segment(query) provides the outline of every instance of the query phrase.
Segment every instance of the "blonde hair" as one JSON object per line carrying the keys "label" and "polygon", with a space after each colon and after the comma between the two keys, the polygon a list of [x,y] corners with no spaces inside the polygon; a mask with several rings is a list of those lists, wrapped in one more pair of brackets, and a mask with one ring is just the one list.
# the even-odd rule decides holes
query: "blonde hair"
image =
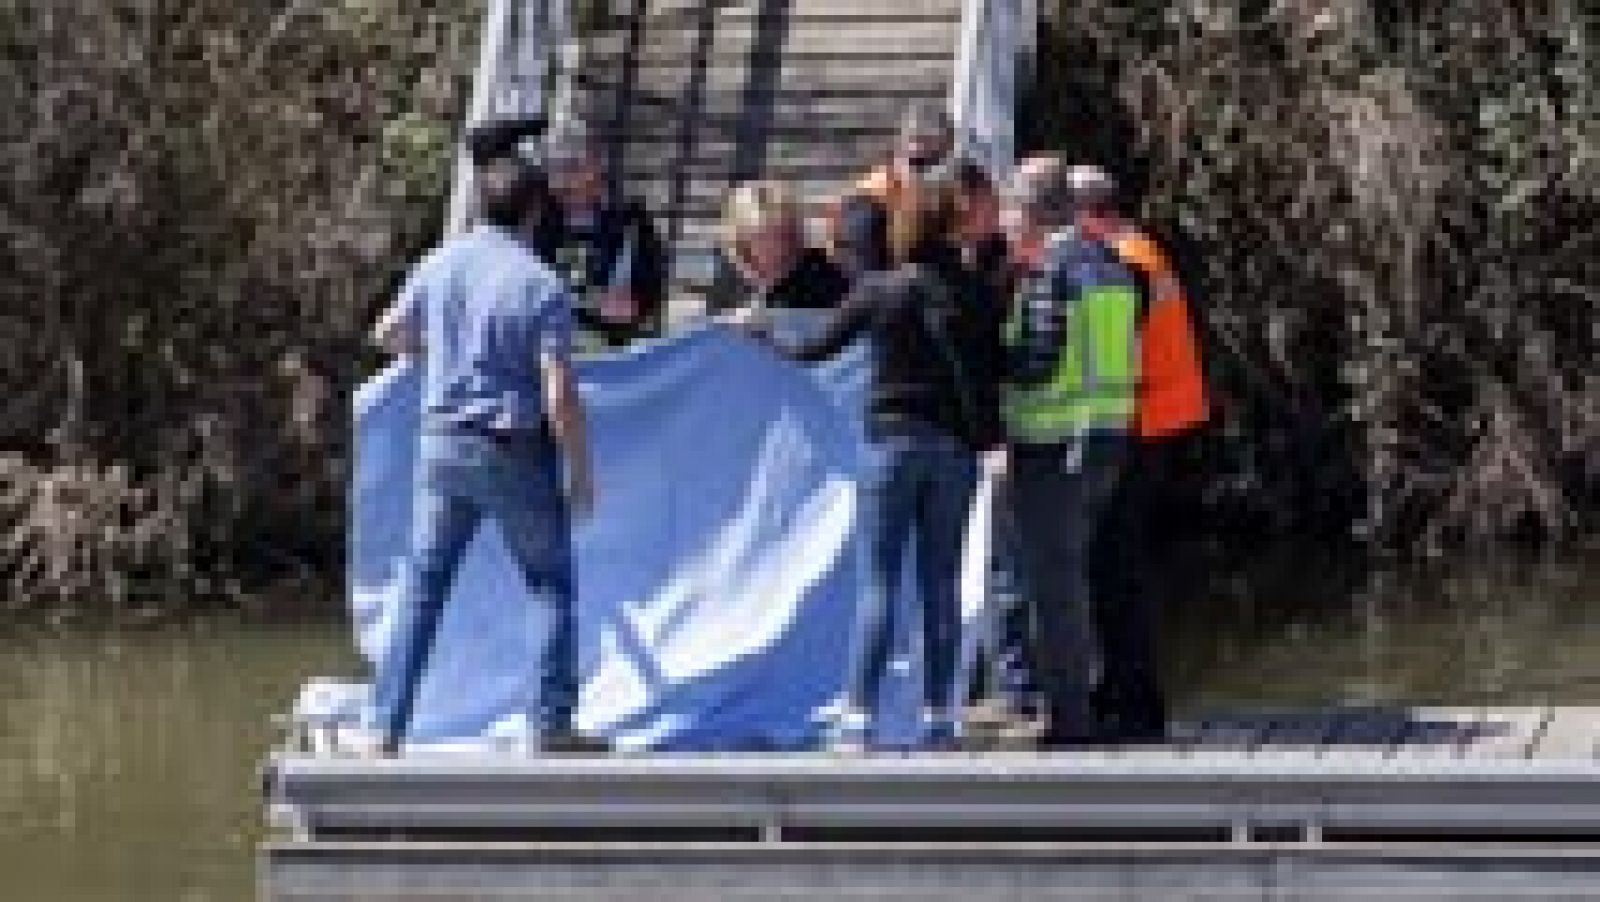
{"label": "blonde hair", "polygon": [[737,266],[747,266],[746,243],[753,233],[783,223],[789,224],[795,231],[795,240],[802,243],[805,237],[801,205],[783,184],[769,181],[753,181],[735,187],[730,193],[725,205],[722,225],[724,250]]}
{"label": "blonde hair", "polygon": [[954,172],[945,166],[905,181],[889,200],[891,254],[896,264],[902,264],[912,260],[929,245],[952,239],[957,216],[959,189]]}

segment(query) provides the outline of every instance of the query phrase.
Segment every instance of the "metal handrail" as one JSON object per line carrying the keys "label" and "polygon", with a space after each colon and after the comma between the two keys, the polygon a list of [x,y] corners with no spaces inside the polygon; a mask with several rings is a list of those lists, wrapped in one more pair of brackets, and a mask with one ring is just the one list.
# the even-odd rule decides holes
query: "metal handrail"
{"label": "metal handrail", "polygon": [[951,112],[957,128],[959,146],[964,154],[981,163],[996,178],[1005,174],[1017,159],[1017,114],[1021,98],[1023,80],[1029,75],[1036,50],[1039,8],[1037,0],[964,0],[959,47],[951,98]]}
{"label": "metal handrail", "polygon": [[[572,73],[578,68],[570,56],[576,49],[570,0],[487,0],[466,128],[498,115],[547,115],[555,122],[571,114]],[[468,226],[473,214],[472,192],[473,172],[464,152],[458,152],[446,232],[454,235]]]}
{"label": "metal handrail", "polygon": [[[571,117],[582,70],[580,41],[576,40],[571,0],[488,0],[467,123],[468,127],[496,115],[543,113],[556,124]],[[964,0],[959,49],[950,101],[961,150],[999,177],[1011,167],[1017,156],[1017,116],[1022,82],[1030,70],[1037,40],[1038,0]],[[459,154],[447,221],[447,235],[465,229],[472,216],[472,172],[463,153]]]}

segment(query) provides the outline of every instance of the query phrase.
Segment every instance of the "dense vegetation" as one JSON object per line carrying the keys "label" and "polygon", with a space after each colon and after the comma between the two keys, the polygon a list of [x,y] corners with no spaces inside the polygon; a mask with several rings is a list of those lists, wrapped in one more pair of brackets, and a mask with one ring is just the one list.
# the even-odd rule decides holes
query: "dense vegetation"
{"label": "dense vegetation", "polygon": [[1549,541],[1593,533],[1600,473],[1600,10],[1591,0],[1286,0],[1062,0],[1051,5],[1032,140],[1120,168],[1139,194],[1141,214],[1181,250],[1184,273],[1202,308],[1211,374],[1226,406],[1221,426],[1190,449],[1186,486],[1221,530],[1332,531],[1380,548],[1428,552],[1507,539]]}
{"label": "dense vegetation", "polygon": [[[1587,0],[1419,0],[1071,0],[1052,10],[1039,72],[1045,130],[1033,137],[1124,168],[1146,218],[1175,241],[1204,310],[1213,373],[1226,407],[1219,427],[1189,450],[1189,493],[1218,524],[1332,531],[1408,548],[1528,536],[1565,541],[1592,530],[1600,439],[1595,328],[1600,277],[1599,18]],[[0,6],[0,261],[0,606],[51,610],[87,598],[121,611],[223,603],[290,586],[330,598],[342,560],[348,392],[367,368],[362,329],[411,257],[436,233],[475,34],[469,4],[399,0],[112,0],[91,4],[14,0]]]}
{"label": "dense vegetation", "polygon": [[438,230],[449,143],[477,38],[465,4],[351,0],[312,3],[224,0],[117,0],[92,4],[26,0],[0,7],[0,129],[4,129],[0,221],[5,279],[0,282],[0,570],[6,580],[0,603],[38,607],[87,598],[123,609],[227,602],[264,588],[306,585],[326,597],[341,566],[348,392],[364,370],[363,326],[407,259]]}

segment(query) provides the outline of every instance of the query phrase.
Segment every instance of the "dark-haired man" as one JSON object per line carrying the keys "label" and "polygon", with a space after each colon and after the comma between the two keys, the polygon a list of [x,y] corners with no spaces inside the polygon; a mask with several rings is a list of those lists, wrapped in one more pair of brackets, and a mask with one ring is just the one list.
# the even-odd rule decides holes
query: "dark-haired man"
{"label": "dark-haired man", "polygon": [[564,283],[541,261],[532,241],[552,202],[542,163],[542,121],[511,119],[487,123],[471,130],[466,144],[475,175],[478,224],[432,251],[407,278],[398,301],[376,328],[376,340],[389,350],[419,355],[423,382],[422,427],[410,563],[399,617],[374,679],[374,702],[386,754],[393,754],[408,735],[415,699],[453,580],[471,538],[485,518],[494,519],[532,594],[550,613],[538,707],[545,746],[571,742],[577,690],[569,513],[587,514],[593,495],[584,416],[569,363],[572,338],[572,310]]}
{"label": "dark-haired man", "polygon": [[546,160],[556,204],[539,243],[547,260],[567,280],[572,290],[580,343],[587,349],[618,346],[661,332],[667,275],[667,253],[656,225],[643,204],[620,193],[607,174],[601,147],[583,123],[573,120],[551,135],[546,143]]}

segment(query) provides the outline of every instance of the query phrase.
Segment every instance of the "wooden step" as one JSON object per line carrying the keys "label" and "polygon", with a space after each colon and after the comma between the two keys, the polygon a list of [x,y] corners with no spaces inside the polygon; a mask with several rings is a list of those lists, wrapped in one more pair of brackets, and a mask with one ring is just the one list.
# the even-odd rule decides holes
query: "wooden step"
{"label": "wooden step", "polygon": [[592,124],[591,128],[598,138],[609,143],[662,147],[672,147],[688,132],[696,144],[757,139],[777,143],[817,142],[828,143],[839,141],[855,144],[865,141],[892,141],[897,132],[898,116],[885,116],[873,119],[853,115],[836,117],[792,115],[764,111],[755,114],[757,121],[753,123],[716,119],[701,119],[687,122],[678,117],[662,117],[647,122],[640,116],[615,122],[603,120]]}
{"label": "wooden step", "polygon": [[955,63],[947,54],[923,54],[914,57],[882,59],[789,55],[754,68],[742,64],[709,67],[698,71],[683,62],[652,66],[644,63],[636,68],[597,65],[583,73],[583,80],[590,90],[628,86],[631,77],[633,86],[666,95],[692,90],[745,92],[871,90],[886,84],[922,90],[947,88]]}
{"label": "wooden step", "polygon": [[[668,216],[681,220],[721,220],[727,197],[736,183],[721,181],[704,180],[687,183],[680,194],[675,194],[673,185],[658,183],[635,183],[627,186],[627,195],[644,203],[659,216]],[[822,204],[842,193],[848,186],[848,182],[830,180],[817,187],[806,185],[790,185],[791,191],[805,203],[820,208]]]}
{"label": "wooden step", "polygon": [[800,21],[774,37],[747,25],[717,23],[713,28],[683,27],[649,29],[636,35],[621,30],[586,41],[583,54],[588,61],[612,64],[624,55],[632,52],[636,61],[653,65],[684,63],[706,53],[713,62],[738,61],[760,51],[846,57],[873,56],[881,53],[904,54],[919,52],[954,56],[960,22],[945,18],[908,20],[841,27],[833,21]]}
{"label": "wooden step", "polygon": [[936,18],[960,19],[964,0],[736,0],[732,2],[668,2],[652,0],[635,16],[636,4],[621,0],[613,5],[619,14],[609,20],[609,30],[626,29],[634,20],[655,28],[680,22],[711,18],[724,25],[767,19],[791,23],[813,20],[829,20],[837,23],[866,24]]}
{"label": "wooden step", "polygon": [[726,23],[745,19],[774,18],[792,23],[809,20],[829,20],[841,24],[857,25],[875,22],[890,22],[941,17],[959,19],[964,0],[750,0],[745,3],[723,7],[717,10],[718,21]]}
{"label": "wooden step", "polygon": [[636,161],[651,164],[669,164],[673,167],[707,165],[714,167],[752,159],[771,166],[814,165],[821,163],[837,163],[841,165],[862,165],[884,158],[893,148],[893,132],[885,128],[858,131],[805,134],[747,135],[735,140],[696,134],[686,146],[673,137],[630,137],[612,145],[614,157],[627,164]]}
{"label": "wooden step", "polygon": [[[945,92],[931,89],[870,98],[806,93],[775,94],[763,99],[758,106],[764,130],[773,134],[828,133],[838,131],[877,130],[891,131],[897,128],[906,108],[913,102],[940,102]],[[741,116],[716,109],[715,104],[731,102],[731,98],[701,98],[700,115],[685,117],[675,105],[644,102],[627,103],[614,95],[595,95],[592,103],[580,107],[593,129],[619,137],[661,138],[678,136],[688,124],[697,135],[711,136],[741,134],[744,127]]]}
{"label": "wooden step", "polygon": [[859,149],[806,146],[802,147],[777,147],[764,156],[753,155],[747,159],[727,157],[681,157],[673,155],[624,154],[615,175],[624,186],[639,180],[666,179],[727,181],[734,184],[759,177],[766,180],[844,183],[869,170],[882,159],[882,154],[871,154],[866,147]]}
{"label": "wooden step", "polygon": [[711,91],[663,90],[658,86],[639,84],[629,91],[591,87],[580,88],[574,105],[592,125],[647,135],[679,132],[686,123],[709,132],[729,132],[739,128],[744,110],[753,104],[770,117],[774,129],[818,123],[837,126],[897,125],[905,109],[913,103],[941,102],[948,93],[943,85],[897,85],[880,89],[857,87],[828,90],[767,91],[754,94],[736,88]]}
{"label": "wooden step", "polygon": [[865,3],[855,0],[595,0],[607,8],[604,18],[613,27],[619,27],[631,19],[640,18],[650,22],[669,22],[679,18],[709,15],[727,18],[751,17],[765,14],[798,17],[838,15],[859,18],[879,18],[911,16],[960,15],[964,0],[881,0]]}

